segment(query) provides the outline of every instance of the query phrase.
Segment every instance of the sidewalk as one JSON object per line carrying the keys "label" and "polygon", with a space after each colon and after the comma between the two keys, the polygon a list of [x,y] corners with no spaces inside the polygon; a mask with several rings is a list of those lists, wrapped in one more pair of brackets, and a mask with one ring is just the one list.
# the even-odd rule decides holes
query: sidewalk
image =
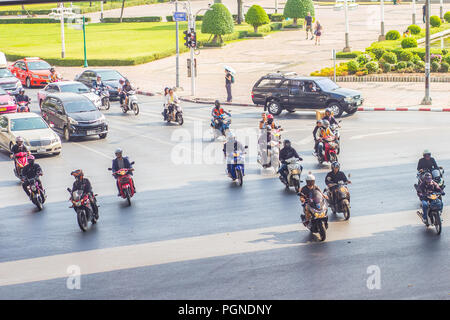
{"label": "sidewalk", "polygon": [[[335,11],[330,7],[316,7],[316,15],[324,28],[321,46],[314,46],[314,40],[305,40],[304,30],[276,32],[263,39],[239,41],[218,49],[202,49],[197,57],[198,72],[196,97],[212,100],[217,99],[224,101],[226,96],[223,65],[230,65],[237,71],[236,82],[233,86],[233,102],[237,103],[250,104],[252,86],[262,75],[279,70],[284,71],[294,71],[301,75],[308,75],[313,71],[332,65],[331,49],[341,50],[344,45],[344,19],[341,11]],[[346,83],[341,86],[361,90],[365,99],[365,106],[371,107],[375,106],[390,107],[417,106],[424,96],[424,83]],[[161,92],[165,86],[175,86],[175,56],[142,65],[125,67],[114,67],[129,78],[140,90],[150,92]],[[360,6],[356,11],[349,11],[350,29],[350,44],[353,50],[363,50],[379,37],[379,6]],[[411,23],[411,13],[405,9],[410,6],[385,6],[385,32],[394,29],[402,31]],[[431,94],[434,107],[449,107],[449,83],[431,83]],[[186,61],[190,54],[181,54],[180,59],[180,85],[185,91],[178,91],[179,96],[190,97],[190,78],[187,78]],[[72,79],[83,68],[58,68],[65,78]],[[439,6],[434,6],[431,14],[438,14]],[[167,10],[169,4],[158,4],[150,7],[162,6]],[[444,12],[450,10],[450,5],[445,3]],[[417,20],[421,21],[421,13],[418,9]],[[154,16],[162,14],[155,9]],[[208,1],[199,1],[194,4],[200,4]],[[126,8],[125,12],[130,11],[134,8]]]}

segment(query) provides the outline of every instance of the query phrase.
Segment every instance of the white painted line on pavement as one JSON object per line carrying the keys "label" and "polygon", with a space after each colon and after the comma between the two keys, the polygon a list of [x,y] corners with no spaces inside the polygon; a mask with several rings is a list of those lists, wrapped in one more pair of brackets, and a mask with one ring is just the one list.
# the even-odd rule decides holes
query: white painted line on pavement
{"label": "white painted line on pavement", "polygon": [[101,152],[93,148],[92,148],[80,143],[73,142],[70,144],[78,146],[90,151],[91,152],[95,153],[109,160],[112,160],[113,158],[104,153]]}
{"label": "white painted line on pavement", "polygon": [[[127,269],[209,258],[291,247],[311,245],[309,233],[300,223],[208,235],[125,246],[86,251],[0,263],[0,286],[12,285],[67,277],[67,266],[76,265],[81,268],[81,276],[91,274]],[[405,211],[356,217],[352,217],[348,222],[330,222],[327,234],[327,242],[375,236],[379,232],[393,231],[397,228],[408,226],[420,226],[421,222],[414,211]],[[418,232],[426,232],[423,227],[409,230],[412,237]],[[292,215],[299,216],[300,207],[293,210]],[[450,226],[450,220],[446,220],[443,225]]]}

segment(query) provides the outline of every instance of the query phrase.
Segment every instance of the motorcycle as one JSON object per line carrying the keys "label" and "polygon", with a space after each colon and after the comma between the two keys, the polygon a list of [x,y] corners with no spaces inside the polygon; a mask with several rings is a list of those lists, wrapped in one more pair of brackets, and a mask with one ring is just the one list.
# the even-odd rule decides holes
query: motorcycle
{"label": "motorcycle", "polygon": [[[245,175],[244,170],[244,155],[237,151],[233,153],[233,162],[230,167],[230,172],[228,172],[228,173],[233,181],[238,181],[238,185],[242,187],[243,181],[243,176]],[[249,147],[245,146],[245,150]]]}
{"label": "motorcycle", "polygon": [[225,136],[226,137],[227,132],[230,128],[231,122],[231,117],[230,115],[227,119],[224,114],[219,116],[211,119],[211,127],[213,128],[214,134],[214,139],[215,139],[221,135]]}
{"label": "motorcycle", "polygon": [[31,179],[25,178],[23,178],[23,182],[27,181],[29,183],[28,184],[27,188],[30,193],[30,199],[36,206],[39,210],[40,212],[43,208],[43,205],[45,201],[46,197],[45,192],[39,185],[37,177]]}
{"label": "motorcycle", "polygon": [[169,104],[167,110],[167,116],[166,120],[168,123],[172,122],[176,122],[180,125],[183,125],[184,121],[183,116],[183,111],[180,105],[178,104]]}
{"label": "motorcycle", "polygon": [[337,150],[337,154],[340,154],[340,131],[339,133],[340,123],[343,121],[339,120],[337,124],[330,125],[330,128],[333,133],[335,137],[335,141],[338,145]]}
{"label": "motorcycle", "polygon": [[442,199],[442,194],[434,192],[427,195],[428,208],[427,219],[426,223],[423,220],[423,209],[421,205],[422,211],[416,211],[424,225],[428,228],[429,225],[434,226],[438,235],[440,235],[442,230],[442,218],[441,218],[443,206]]}
{"label": "motorcycle", "polygon": [[339,181],[338,184],[331,184],[330,188],[325,188],[323,192],[327,192],[328,199],[327,201],[329,206],[334,214],[339,213],[343,213],[346,221],[350,218],[350,194],[347,186],[348,182]]}
{"label": "motorcycle", "polygon": [[97,204],[95,202],[95,197],[98,195],[94,195],[94,203],[91,203],[88,193],[83,196],[83,190],[77,190],[73,191],[69,188],[66,190],[71,194],[70,200],[73,205],[68,208],[73,208],[77,215],[77,220],[80,228],[84,233],[87,229],[89,220],[92,224],[96,224],[97,220],[99,219],[98,208]]}
{"label": "motorcycle", "polygon": [[29,106],[30,102],[25,101],[21,101],[17,103],[17,108],[16,112],[30,112],[30,108]]}
{"label": "motorcycle", "polygon": [[293,157],[286,160],[288,173],[286,180],[280,173],[280,181],[285,185],[287,189],[290,187],[294,187],[295,191],[298,193],[300,190],[300,183],[302,182],[300,179],[302,171],[302,167],[300,163],[300,160],[294,157]]}
{"label": "motorcycle", "polygon": [[[131,175],[130,172],[135,170],[132,168],[123,168],[113,173],[113,176],[117,179],[119,186],[120,191],[120,195],[123,199],[127,199],[128,205],[131,205],[131,199],[134,195],[135,194],[134,183]],[[112,171],[112,168],[108,168],[108,170]],[[132,165],[136,162],[131,162],[131,166]]]}
{"label": "motorcycle", "polygon": [[135,91],[129,91],[127,94],[128,98],[128,102],[126,103],[124,102],[121,106],[123,113],[127,113],[129,111],[133,111],[135,115],[138,115],[139,113],[139,107],[137,97]]}
{"label": "motorcycle", "polygon": [[22,169],[28,164],[28,160],[27,159],[28,153],[26,152],[21,152],[14,154],[15,164],[14,173],[17,178],[21,180],[22,179],[21,174]]}
{"label": "motorcycle", "polygon": [[314,200],[310,200],[309,202],[305,204],[305,210],[309,210],[311,217],[308,221],[304,220],[306,219],[304,214],[301,215],[302,221],[304,226],[309,229],[311,233],[319,233],[321,242],[326,239],[326,231],[328,228],[328,217],[327,213],[328,209],[327,203],[322,195],[318,192]]}
{"label": "motorcycle", "polygon": [[327,139],[322,139],[322,141],[324,148],[324,152],[323,150],[321,154],[320,151],[316,156],[320,165],[324,162],[328,162],[331,163],[337,161],[338,161],[337,155],[337,151],[335,150],[339,149],[339,144],[337,143],[336,142],[334,138],[325,138]]}
{"label": "motorcycle", "polygon": [[413,184],[417,192],[418,186],[422,183],[425,173],[431,173],[432,175],[433,180],[438,184],[442,191],[445,187],[445,183],[443,177],[443,176],[445,172],[443,168],[444,167],[439,167],[438,169],[430,170],[427,169],[419,171],[417,174],[417,178],[418,180],[417,184]]}
{"label": "motorcycle", "polygon": [[[274,171],[277,172],[280,166],[279,157],[281,146],[281,131],[284,129],[278,128],[274,129],[269,129],[268,133],[263,130],[260,138],[260,142],[258,145],[258,155],[257,162],[261,164],[265,168],[273,167]],[[266,132],[268,137],[270,137],[269,141],[265,142],[264,135]]]}
{"label": "motorcycle", "polygon": [[110,109],[110,98],[109,92],[107,88],[103,89],[94,89],[94,93],[100,97],[101,99],[101,103],[103,109],[108,110]]}

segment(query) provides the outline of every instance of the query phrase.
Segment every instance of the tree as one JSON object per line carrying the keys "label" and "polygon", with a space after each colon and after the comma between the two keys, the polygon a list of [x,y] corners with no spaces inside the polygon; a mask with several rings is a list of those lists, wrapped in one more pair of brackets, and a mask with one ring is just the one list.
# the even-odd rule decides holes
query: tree
{"label": "tree", "polygon": [[234,31],[234,24],[232,16],[226,6],[222,4],[216,3],[210,7],[210,9],[205,14],[202,20],[202,25],[201,32],[210,34],[214,35],[212,42],[216,44],[218,40],[222,44],[222,35],[229,34]]}
{"label": "tree", "polygon": [[257,31],[258,27],[262,25],[267,24],[270,22],[268,15],[262,7],[258,5],[253,5],[247,12],[245,16],[245,22],[253,26],[254,28],[254,32],[257,33]]}
{"label": "tree", "polygon": [[122,4],[120,18],[120,24],[122,21],[124,9],[125,0],[122,0]]}
{"label": "tree", "polygon": [[314,8],[312,0],[288,0],[284,8],[284,12],[283,15],[288,18],[293,18],[294,20],[294,26],[297,26],[297,19],[300,18],[305,18],[305,17],[309,11],[313,17],[314,15]]}

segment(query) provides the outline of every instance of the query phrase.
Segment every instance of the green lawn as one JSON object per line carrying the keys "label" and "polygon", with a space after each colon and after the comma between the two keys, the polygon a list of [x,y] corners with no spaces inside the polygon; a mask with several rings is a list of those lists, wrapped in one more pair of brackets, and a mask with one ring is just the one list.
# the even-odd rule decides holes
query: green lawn
{"label": "green lawn", "polygon": [[[96,24],[90,24],[86,25],[87,43],[87,53],[89,65],[133,65],[147,62],[175,54],[175,24],[168,22],[150,22],[148,23]],[[60,24],[18,24],[16,25],[0,25],[0,34],[5,35],[0,38],[0,48],[7,56],[10,61],[26,56],[38,56],[56,65],[78,66],[83,64],[83,39],[81,30],[76,30],[66,26],[65,32],[66,57],[62,62],[60,58],[61,47]],[[235,34],[224,38],[226,40],[237,40],[236,33],[240,31],[253,31],[252,27],[248,25],[235,26]],[[187,23],[180,23],[180,49],[183,52],[188,50],[184,47],[183,31],[187,29]],[[199,42],[206,42],[211,35],[198,32],[197,37]],[[201,22],[197,22],[197,30],[201,30]]]}

